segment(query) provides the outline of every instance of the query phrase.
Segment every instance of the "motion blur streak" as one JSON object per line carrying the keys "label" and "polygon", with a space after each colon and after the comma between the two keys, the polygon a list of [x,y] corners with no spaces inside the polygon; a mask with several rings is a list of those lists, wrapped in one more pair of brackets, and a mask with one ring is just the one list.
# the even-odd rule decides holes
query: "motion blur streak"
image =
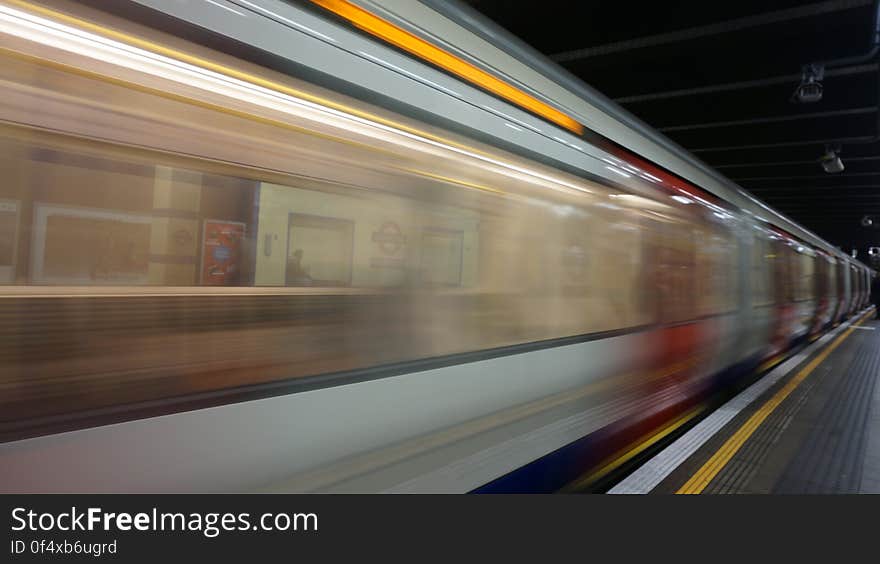
{"label": "motion blur streak", "polygon": [[[558,189],[560,185],[587,192],[583,187],[541,174],[533,170],[502,161],[468,147],[426,134],[418,129],[402,127],[397,123],[379,118],[372,113],[353,111],[350,106],[339,104],[318,96],[310,96],[301,90],[296,89],[196,57],[102,28],[75,18],[67,18],[79,24],[146,48],[151,51],[142,49],[9,8],[0,7],[3,12],[3,19],[11,25],[5,32],[48,45],[64,49],[100,61],[115,62],[121,66],[137,69],[155,76],[181,82],[187,85],[211,91],[227,93],[230,97],[243,96],[250,102],[312,119],[347,130],[354,126],[351,122],[452,151],[513,171],[549,181],[548,187]],[[64,15],[35,6],[33,8],[60,17]],[[8,0],[16,4],[32,6],[18,0]],[[279,98],[287,104],[278,106]],[[305,113],[306,109],[313,110],[316,114]],[[367,135],[376,136],[377,132],[371,131]],[[333,118],[340,118],[345,121],[340,122]]]}
{"label": "motion blur streak", "polygon": [[[845,318],[865,304],[868,272],[831,247],[799,238],[617,146],[511,129],[504,113],[541,127],[540,119],[393,49],[310,5],[270,0],[232,3],[88,2],[0,0],[0,432],[0,489],[7,491],[542,491],[587,488],[706,408],[712,396],[755,368]],[[274,34],[293,47],[296,65],[319,69],[330,60],[341,69],[328,88],[230,55],[244,42],[269,50],[259,41]],[[407,117],[356,98],[358,81],[400,81],[398,110],[420,108]],[[156,30],[193,23],[191,41]],[[211,32],[211,49],[195,41]]]}
{"label": "motion blur streak", "polygon": [[[520,290],[509,296],[502,272],[520,269],[503,255],[517,253],[510,224],[553,222],[555,202],[544,197],[546,187],[580,199],[593,185],[576,178],[569,179],[488,147],[470,151],[303,100],[266,88],[7,7],[0,7],[1,31],[27,40],[9,46],[31,58],[5,56],[3,76],[9,96],[3,105],[5,168],[19,181],[6,188],[16,205],[15,232],[15,284],[65,284],[65,291],[32,303],[33,292],[8,285],[6,311],[33,329],[8,342],[8,425],[26,418],[214,388],[346,369],[583,333],[591,324],[561,310],[550,320],[523,320],[507,328],[505,303],[516,298],[525,309],[544,300]],[[191,302],[188,284],[300,287],[258,294],[226,293]],[[219,98],[234,109],[277,119],[280,110],[293,131],[184,103],[188,99],[219,105]],[[163,138],[176,140],[172,153],[207,156],[211,162],[143,151]],[[157,303],[149,291],[123,291],[123,284],[178,286]],[[29,334],[59,335],[58,357],[45,354],[48,341]],[[56,316],[58,299],[74,300],[69,320]],[[42,63],[41,57],[88,70],[82,74]],[[494,199],[458,194],[454,186],[494,194]],[[69,284],[104,285],[101,294],[80,291]],[[149,91],[183,92],[188,98],[167,98]],[[228,164],[250,157],[255,168]],[[149,90],[127,90],[126,82],[147,85]],[[613,329],[638,314],[625,311]],[[26,223],[25,204],[33,210],[33,224]],[[504,205],[497,200],[509,191],[514,199]],[[89,139],[109,139],[125,144],[113,146]],[[82,297],[114,297],[98,304]],[[123,83],[102,81],[102,76],[125,79]],[[49,133],[64,128],[78,136]],[[262,83],[292,82],[284,76]],[[309,286],[325,288],[320,299]],[[169,90],[169,79],[185,89]],[[86,333],[71,327],[86,323]]]}
{"label": "motion blur streak", "polygon": [[583,133],[584,127],[568,116],[494,77],[488,73],[448,53],[345,0],[312,0],[313,2],[342,17],[368,32],[447,70],[543,117],[577,134]]}

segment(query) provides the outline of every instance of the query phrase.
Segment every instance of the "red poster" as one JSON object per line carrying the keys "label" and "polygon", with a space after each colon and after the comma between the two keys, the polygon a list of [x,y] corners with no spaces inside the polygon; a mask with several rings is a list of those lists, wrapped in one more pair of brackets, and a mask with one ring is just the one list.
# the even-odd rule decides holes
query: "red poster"
{"label": "red poster", "polygon": [[205,220],[203,234],[201,281],[202,285],[211,285],[222,286],[235,285],[239,283],[242,243],[245,233],[245,224],[238,222],[211,220]]}

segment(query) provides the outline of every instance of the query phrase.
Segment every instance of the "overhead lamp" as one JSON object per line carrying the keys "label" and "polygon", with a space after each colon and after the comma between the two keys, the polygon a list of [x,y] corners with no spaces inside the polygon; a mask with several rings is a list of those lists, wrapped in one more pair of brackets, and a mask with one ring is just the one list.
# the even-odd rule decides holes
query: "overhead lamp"
{"label": "overhead lamp", "polygon": [[824,65],[818,64],[810,64],[802,66],[802,71],[801,82],[795,90],[790,101],[801,103],[813,103],[818,102],[822,99],[823,93],[823,87],[821,81],[824,77]]}
{"label": "overhead lamp", "polygon": [[830,146],[826,146],[824,154],[820,157],[819,161],[824,171],[830,174],[839,173],[844,171],[844,165],[839,156],[840,150],[839,146],[834,147]]}

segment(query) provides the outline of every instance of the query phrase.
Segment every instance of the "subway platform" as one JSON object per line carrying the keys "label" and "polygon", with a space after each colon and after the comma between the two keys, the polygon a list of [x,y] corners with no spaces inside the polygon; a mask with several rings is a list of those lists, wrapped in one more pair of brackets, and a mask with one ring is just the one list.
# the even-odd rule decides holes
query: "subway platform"
{"label": "subway platform", "polygon": [[880,353],[880,324],[872,307],[811,344],[754,383],[611,488],[608,493],[656,493],[829,494],[880,493]]}

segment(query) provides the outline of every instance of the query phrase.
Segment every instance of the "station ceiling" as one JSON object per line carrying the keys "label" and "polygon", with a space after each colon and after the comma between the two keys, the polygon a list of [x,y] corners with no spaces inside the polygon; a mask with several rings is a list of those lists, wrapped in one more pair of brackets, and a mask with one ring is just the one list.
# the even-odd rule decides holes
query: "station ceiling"
{"label": "station ceiling", "polygon": [[[871,0],[834,0],[815,2],[776,0],[641,2],[546,0],[539,2],[512,2],[508,0],[468,0],[468,4],[594,87],[777,210],[848,252],[856,248],[859,259],[866,260],[869,246],[880,246],[880,119],[877,100],[880,95],[880,52],[868,57],[874,38],[876,4]],[[802,81],[804,65],[823,64],[821,101],[799,102],[793,94]],[[838,147],[844,171],[830,174],[820,165],[820,156]],[[863,227],[863,217],[873,215],[875,227]]]}

